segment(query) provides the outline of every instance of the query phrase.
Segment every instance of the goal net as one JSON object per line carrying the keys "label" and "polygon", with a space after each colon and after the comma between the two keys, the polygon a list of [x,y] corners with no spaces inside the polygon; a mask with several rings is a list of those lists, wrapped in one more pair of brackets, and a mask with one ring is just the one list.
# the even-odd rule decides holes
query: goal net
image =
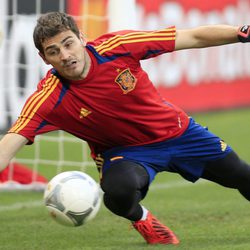
{"label": "goal net", "polygon": [[[134,2],[133,0],[126,1],[122,1],[123,11],[121,8],[121,0],[32,0],[2,0],[0,3],[0,101],[0,134],[5,134],[12,123],[16,120],[27,97],[34,91],[39,80],[47,71],[50,68],[44,64],[37,54],[32,38],[33,30],[36,20],[40,14],[52,11],[59,11],[68,13],[73,16],[81,29],[89,40],[90,40],[112,29],[123,28],[134,23]],[[40,174],[49,179],[61,171],[72,170],[77,170],[86,171],[87,168],[94,165],[89,155],[89,150],[86,142],[80,140],[62,131],[58,131],[37,137],[33,145],[24,147],[11,162],[8,167],[7,179],[0,183],[0,190],[21,189],[43,190],[46,184],[37,180]],[[15,164],[17,163],[29,168],[32,171],[31,182],[27,183],[20,183],[15,180]],[[124,22],[124,12],[124,4],[130,9],[130,21]]]}

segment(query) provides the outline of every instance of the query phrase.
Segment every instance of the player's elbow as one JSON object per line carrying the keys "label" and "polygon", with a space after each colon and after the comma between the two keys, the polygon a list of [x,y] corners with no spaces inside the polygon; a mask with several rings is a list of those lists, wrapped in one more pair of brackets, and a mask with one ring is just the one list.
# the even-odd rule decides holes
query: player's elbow
{"label": "player's elbow", "polygon": [[207,47],[209,43],[208,44],[208,40],[204,38],[201,33],[196,30],[198,29],[191,29],[187,30],[181,30],[177,31],[176,35],[175,50],[189,49],[196,48],[200,48]]}

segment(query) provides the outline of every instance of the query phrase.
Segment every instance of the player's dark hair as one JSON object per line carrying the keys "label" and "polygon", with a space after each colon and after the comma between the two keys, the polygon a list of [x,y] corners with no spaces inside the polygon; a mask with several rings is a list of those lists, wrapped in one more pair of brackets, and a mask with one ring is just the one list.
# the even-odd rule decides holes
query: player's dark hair
{"label": "player's dark hair", "polygon": [[74,33],[75,33],[78,38],[80,37],[80,32],[78,28],[76,23],[72,17],[64,13],[56,12],[50,12],[43,15],[37,20],[37,24],[35,28],[34,27],[33,37],[34,43],[36,47],[40,52],[44,54],[42,44],[45,40],[54,36],[64,31],[70,30]]}

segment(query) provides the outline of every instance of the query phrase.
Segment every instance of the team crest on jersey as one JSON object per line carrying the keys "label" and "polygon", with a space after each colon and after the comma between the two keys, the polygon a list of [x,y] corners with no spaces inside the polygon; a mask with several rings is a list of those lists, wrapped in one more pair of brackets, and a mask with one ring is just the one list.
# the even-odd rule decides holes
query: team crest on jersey
{"label": "team crest on jersey", "polygon": [[130,69],[126,69],[119,73],[120,74],[116,77],[115,81],[120,87],[122,90],[124,94],[126,94],[134,89],[136,84],[137,79],[135,77],[131,72]]}

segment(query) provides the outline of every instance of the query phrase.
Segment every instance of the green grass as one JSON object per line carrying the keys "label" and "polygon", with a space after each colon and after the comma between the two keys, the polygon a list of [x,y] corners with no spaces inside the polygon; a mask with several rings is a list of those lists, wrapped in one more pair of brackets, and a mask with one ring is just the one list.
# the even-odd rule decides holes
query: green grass
{"label": "green grass", "polygon": [[[158,175],[143,203],[149,209],[163,222],[175,231],[182,242],[177,246],[150,246],[146,244],[138,233],[129,227],[129,223],[125,219],[112,215],[103,205],[95,220],[81,227],[75,228],[64,227],[55,223],[48,215],[42,204],[33,203],[42,201],[42,193],[36,192],[0,192],[1,197],[0,210],[0,228],[1,250],[62,250],[95,250],[120,250],[164,249],[197,250],[246,250],[250,249],[249,227],[250,223],[250,204],[239,195],[237,191],[221,187],[213,183],[202,181],[192,184],[185,181],[177,175],[168,173]],[[244,160],[250,162],[249,140],[250,136],[250,109],[244,109],[233,111],[192,115],[198,122],[209,127],[211,131],[217,134],[233,147]],[[96,178],[98,178],[94,168],[90,167],[86,171]],[[50,178],[53,173],[46,168],[43,174]],[[19,154],[27,156],[28,152],[25,150]],[[76,156],[72,151],[72,157]],[[47,145],[48,151],[52,152]]]}

